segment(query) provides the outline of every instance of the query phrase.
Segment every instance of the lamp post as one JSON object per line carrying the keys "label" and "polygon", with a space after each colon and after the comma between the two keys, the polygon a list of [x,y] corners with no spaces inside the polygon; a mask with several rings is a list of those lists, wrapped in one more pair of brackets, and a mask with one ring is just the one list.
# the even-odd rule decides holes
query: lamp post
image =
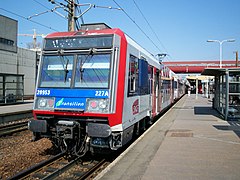
{"label": "lamp post", "polygon": [[218,40],[207,40],[207,42],[215,42],[219,43],[220,47],[220,68],[222,68],[222,44],[225,42],[235,42],[235,39],[228,39],[220,41]]}
{"label": "lamp post", "polygon": [[163,60],[168,54],[164,53],[159,53],[161,54],[157,54],[156,56],[159,61],[160,64]]}

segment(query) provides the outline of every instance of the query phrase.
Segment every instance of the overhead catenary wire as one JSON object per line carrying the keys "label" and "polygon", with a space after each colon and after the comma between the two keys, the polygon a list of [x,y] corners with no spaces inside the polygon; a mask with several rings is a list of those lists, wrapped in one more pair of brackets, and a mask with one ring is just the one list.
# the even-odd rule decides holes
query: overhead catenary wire
{"label": "overhead catenary wire", "polygon": [[[81,7],[77,7],[77,10],[79,14],[82,14]],[[80,18],[82,22],[82,24],[84,24],[84,20],[82,15]],[[77,0],[77,4],[79,4],[79,0]]]}
{"label": "overhead catenary wire", "polygon": [[144,31],[130,16],[118,3],[114,0],[113,1],[120,9],[121,7],[121,9],[128,18],[135,24],[138,28],[147,38],[148,39],[149,39],[154,46],[161,52],[160,48],[156,45],[153,41]]}
{"label": "overhead catenary wire", "polygon": [[[105,8],[118,10],[122,10],[121,8],[117,8],[109,6],[100,6],[93,4],[90,3],[82,4],[79,3],[79,0],[65,0],[63,1],[67,3],[67,5],[63,3],[58,1],[59,0],[49,0],[50,3],[56,5],[53,9],[50,9],[41,3],[36,0],[32,0],[34,1],[45,8],[49,10],[29,17],[28,19],[31,19],[32,17],[41,15],[49,12],[53,12],[64,18],[69,19],[69,16],[68,18],[64,16],[55,10],[58,8],[61,8],[69,14],[73,14],[72,13],[70,9],[69,4],[71,3],[76,7],[72,8],[71,9],[72,9],[80,15],[76,16],[74,15],[75,26],[78,31],[80,28],[79,17],[81,20],[83,25],[84,23],[83,15],[87,12],[92,8]],[[81,6],[89,6],[86,10],[82,12],[81,10]]]}
{"label": "overhead catenary wire", "polygon": [[120,8],[121,8],[124,13],[137,27],[147,38],[155,47],[156,48],[160,51],[158,52],[161,52],[161,50],[153,41],[145,32],[135,21],[135,19],[134,21],[132,17],[131,19],[131,17],[118,3],[114,0],[112,1]]}
{"label": "overhead catenary wire", "polygon": [[[65,16],[59,12],[58,13],[57,9],[61,9],[65,11],[69,14],[73,13],[69,11],[69,7],[69,3],[74,2],[73,0],[68,0],[70,1],[63,0],[68,3],[68,5],[65,4],[61,2],[54,0],[48,1],[52,4],[56,6],[52,9],[49,8],[44,5],[36,0],[32,0],[35,2],[47,9],[47,11],[37,14],[31,16],[30,15],[28,19],[32,19],[30,18],[37,16],[50,12],[52,12],[56,14],[65,19],[69,19],[69,17]],[[80,24],[77,18],[74,19],[75,22],[75,26],[78,31],[80,28]],[[77,10],[77,7],[75,3],[74,4],[75,7],[73,9],[74,11]]]}
{"label": "overhead catenary wire", "polygon": [[14,15],[21,18],[31,22],[39,25],[48,29],[50,29],[54,31],[58,31],[57,32],[59,31],[51,27],[45,25],[36,21],[32,21],[34,20],[28,19],[28,18],[18,14],[10,11],[2,8],[0,6],[0,9],[6,12]]}
{"label": "overhead catenary wire", "polygon": [[134,5],[135,5],[142,16],[152,32],[153,33],[160,44],[168,55],[170,56],[166,48],[163,44],[158,36],[154,30],[145,16],[142,11],[139,7],[135,0],[133,0]]}
{"label": "overhead catenary wire", "polygon": [[[113,8],[115,9],[122,10],[124,13],[137,27],[147,38],[155,47],[157,49],[161,52],[162,52],[160,48],[158,46],[137,23],[115,0],[112,1],[120,8]],[[59,31],[51,27],[30,19],[23,16],[10,11],[2,8],[0,8],[1,10],[5,11],[14,15],[22,18],[31,22],[39,25],[52,30],[57,31]],[[134,3],[137,8],[141,14],[151,30],[156,37],[156,38],[162,46],[166,51],[167,52],[166,48],[165,47],[161,42],[159,38],[148,21],[135,1],[136,0],[133,0]],[[37,3],[43,7],[49,10],[49,8],[44,5],[36,0],[32,0]],[[54,1],[54,4],[63,6],[64,4],[57,1]],[[77,29],[79,29],[80,25],[76,18],[75,20],[76,22]],[[106,8],[106,7],[98,6],[94,5],[94,7],[102,8]],[[81,9],[78,9],[80,7],[76,6],[78,12],[81,12]],[[82,23],[84,23],[82,15],[81,17]],[[65,0],[63,1],[67,2],[70,0]],[[79,1],[77,0],[78,5],[79,3]],[[107,7],[109,8],[114,9],[111,7]],[[65,8],[64,9],[66,12]],[[65,6],[66,8],[66,5]]]}
{"label": "overhead catenary wire", "polygon": [[65,19],[67,18],[65,17],[64,16],[55,10],[60,7],[56,7],[52,9],[48,8],[48,7],[41,3],[36,0],[32,0],[37,3],[49,11],[45,12],[45,13],[50,12],[52,12],[56,14],[62,18]]}
{"label": "overhead catenary wire", "polygon": [[[75,3],[72,5],[76,6],[72,9],[76,12],[77,10],[79,14],[80,12],[81,14],[81,9],[79,8],[75,2],[76,1],[70,0],[64,0],[67,4],[67,5],[63,3],[56,0],[52,0],[54,1],[50,1],[51,3],[59,6],[63,8],[63,10],[67,12],[68,14],[72,14],[73,13],[69,11],[70,7],[69,9],[69,4],[71,3]],[[78,31],[80,28],[80,24],[77,17],[74,16],[75,26]],[[84,22],[83,17],[80,17],[83,24],[84,24]],[[77,0],[77,4],[78,3],[80,2]]]}
{"label": "overhead catenary wire", "polygon": [[43,7],[49,10],[49,8],[43,4],[36,0],[32,0],[37,3]]}

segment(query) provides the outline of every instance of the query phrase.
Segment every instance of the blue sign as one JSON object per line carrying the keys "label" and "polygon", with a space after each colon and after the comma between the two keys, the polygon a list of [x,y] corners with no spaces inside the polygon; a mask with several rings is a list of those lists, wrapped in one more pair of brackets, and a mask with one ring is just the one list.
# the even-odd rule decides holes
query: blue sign
{"label": "blue sign", "polygon": [[109,90],[94,89],[54,89],[42,88],[38,88],[36,91],[36,96],[54,97],[70,97],[74,98],[78,97],[85,98],[109,98]]}
{"label": "blue sign", "polygon": [[39,97],[55,97],[55,101],[54,108],[58,109],[74,109],[85,110],[86,106],[86,98],[109,98],[109,90],[94,89],[62,89],[38,88],[36,91],[36,96]]}
{"label": "blue sign", "polygon": [[57,98],[55,99],[55,103],[54,107],[56,108],[60,108],[73,109],[73,108],[76,109],[80,109],[85,110],[85,103],[86,99],[84,98]]}

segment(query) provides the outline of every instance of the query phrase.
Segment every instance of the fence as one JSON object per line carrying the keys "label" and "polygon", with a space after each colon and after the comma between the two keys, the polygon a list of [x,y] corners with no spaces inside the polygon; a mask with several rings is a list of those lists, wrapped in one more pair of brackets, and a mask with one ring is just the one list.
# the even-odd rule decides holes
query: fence
{"label": "fence", "polygon": [[24,100],[24,75],[10,74],[0,73],[0,104],[6,104],[20,102]]}

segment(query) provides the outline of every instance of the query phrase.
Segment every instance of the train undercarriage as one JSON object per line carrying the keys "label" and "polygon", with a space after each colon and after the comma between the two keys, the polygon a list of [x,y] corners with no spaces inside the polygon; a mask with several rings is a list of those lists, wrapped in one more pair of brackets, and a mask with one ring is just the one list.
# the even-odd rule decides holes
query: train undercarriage
{"label": "train undercarriage", "polygon": [[134,125],[121,132],[112,132],[110,127],[107,123],[99,122],[85,122],[69,119],[62,120],[31,120],[29,123],[29,129],[34,132],[34,140],[38,140],[42,138],[49,138],[56,148],[71,155],[76,156],[83,156],[89,151],[94,154],[97,153],[105,154],[107,152],[116,150],[120,148],[132,139],[133,134],[139,134],[141,125]]}
{"label": "train undercarriage", "polygon": [[132,139],[134,135],[138,135],[145,130],[146,126],[150,123],[149,118],[146,118],[128,128],[123,131],[112,132],[110,126],[106,122],[108,121],[102,122],[84,121],[80,121],[73,119],[68,119],[58,120],[54,119],[42,120],[31,120],[29,123],[29,129],[34,132],[34,140],[36,141],[42,138],[46,138],[50,139],[54,146],[61,151],[73,156],[84,156],[88,151],[94,154],[105,154],[108,152],[117,150],[122,147],[126,144]]}

